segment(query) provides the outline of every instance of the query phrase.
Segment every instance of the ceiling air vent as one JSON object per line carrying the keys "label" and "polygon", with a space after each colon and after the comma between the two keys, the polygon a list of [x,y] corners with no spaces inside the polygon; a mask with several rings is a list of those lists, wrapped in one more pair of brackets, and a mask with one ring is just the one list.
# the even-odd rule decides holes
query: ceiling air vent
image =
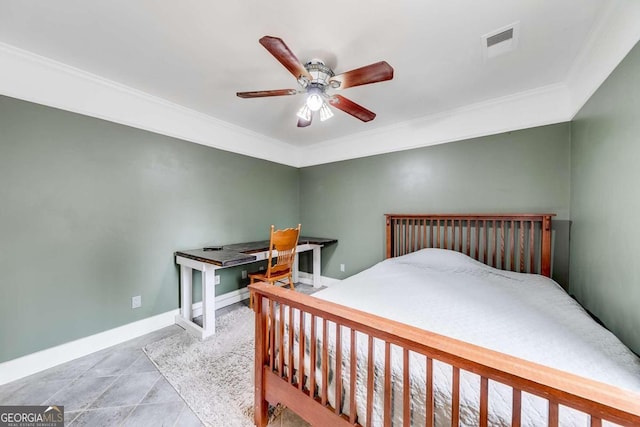
{"label": "ceiling air vent", "polygon": [[517,22],[486,34],[481,38],[482,46],[483,59],[486,60],[490,58],[513,51],[518,46],[519,30],[519,22]]}
{"label": "ceiling air vent", "polygon": [[499,43],[504,42],[513,38],[513,28],[510,28],[506,30],[494,35],[487,37],[486,42],[487,48],[489,48]]}

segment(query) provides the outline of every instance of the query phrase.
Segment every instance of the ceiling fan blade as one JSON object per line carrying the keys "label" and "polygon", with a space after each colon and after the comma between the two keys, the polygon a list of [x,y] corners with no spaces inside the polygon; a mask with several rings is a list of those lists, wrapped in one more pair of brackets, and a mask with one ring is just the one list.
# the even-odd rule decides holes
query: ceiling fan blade
{"label": "ceiling fan blade", "polygon": [[371,111],[340,95],[335,95],[329,99],[331,105],[361,120],[361,121],[366,122],[373,120],[377,115]]}
{"label": "ceiling fan blade", "polygon": [[264,36],[258,41],[297,79],[304,77],[310,81],[313,79],[312,77],[303,65],[291,51],[287,46],[282,39],[270,36]]}
{"label": "ceiling fan blade", "polygon": [[308,120],[308,121],[301,118],[298,118],[297,128],[298,127],[305,127],[309,126],[312,122],[312,119]]}
{"label": "ceiling fan blade", "polygon": [[251,91],[247,92],[237,92],[236,95],[241,98],[255,98],[277,96],[295,95],[299,92],[295,89],[279,89],[277,90]]}
{"label": "ceiling fan blade", "polygon": [[377,63],[372,64],[336,75],[330,79],[330,83],[337,82],[340,84],[334,89],[345,89],[351,87],[373,83],[389,80],[393,79],[394,70],[387,62],[382,61]]}

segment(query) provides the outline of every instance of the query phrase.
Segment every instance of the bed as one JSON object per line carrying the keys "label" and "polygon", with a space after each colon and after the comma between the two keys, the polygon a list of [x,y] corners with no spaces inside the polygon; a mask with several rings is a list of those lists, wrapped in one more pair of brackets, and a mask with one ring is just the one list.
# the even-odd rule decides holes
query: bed
{"label": "bed", "polygon": [[310,297],[261,283],[250,286],[256,301],[255,422],[259,427],[267,424],[268,405],[278,403],[288,407],[313,425],[430,426],[545,425],[560,426],[640,425],[640,360],[614,336],[599,325],[551,279],[552,215],[386,215],[386,260]]}

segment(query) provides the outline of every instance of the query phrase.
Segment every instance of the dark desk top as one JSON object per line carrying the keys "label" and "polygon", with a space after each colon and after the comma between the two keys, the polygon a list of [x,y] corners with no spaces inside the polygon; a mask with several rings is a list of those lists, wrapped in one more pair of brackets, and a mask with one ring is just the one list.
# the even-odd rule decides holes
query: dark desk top
{"label": "dark desk top", "polygon": [[[262,241],[250,242],[224,245],[222,249],[248,254],[258,252],[268,251],[270,240],[264,240]],[[321,238],[300,236],[298,240],[298,245],[309,244],[316,244],[323,245],[337,242],[337,239],[325,238]]]}
{"label": "dark desk top", "polygon": [[175,253],[176,256],[180,256],[202,262],[223,266],[229,266],[252,262],[256,260],[256,256],[223,249],[221,250],[206,251],[202,249],[192,249],[194,250],[179,251]]}
{"label": "dark desk top", "polygon": [[[175,255],[180,256],[202,262],[209,263],[225,267],[253,262],[257,257],[251,253],[268,251],[269,247],[269,240],[223,245],[221,250],[210,250],[196,249],[176,252]],[[337,242],[338,239],[309,237],[301,236],[298,240],[298,245],[311,244],[325,245]]]}

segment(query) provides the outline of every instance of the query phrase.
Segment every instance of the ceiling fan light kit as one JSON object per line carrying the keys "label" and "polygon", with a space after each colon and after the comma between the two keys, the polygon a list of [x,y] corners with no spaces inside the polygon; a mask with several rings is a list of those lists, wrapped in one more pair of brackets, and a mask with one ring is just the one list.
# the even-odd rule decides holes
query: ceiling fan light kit
{"label": "ceiling fan light kit", "polygon": [[320,121],[325,121],[334,116],[329,104],[366,123],[374,118],[376,114],[340,95],[333,95],[326,90],[340,90],[356,86],[389,80],[393,79],[393,68],[387,63],[383,61],[336,75],[333,70],[318,59],[313,59],[303,65],[280,38],[269,36],[264,36],[259,41],[296,79],[301,89],[285,89],[245,92],[237,92],[237,96],[241,98],[250,98],[293,95],[305,92],[307,96],[304,105],[297,111],[298,127],[306,127],[311,124],[314,113],[319,111]]}
{"label": "ceiling fan light kit", "polygon": [[314,112],[319,110],[324,104],[323,96],[325,95],[322,87],[316,86],[312,86],[307,88],[307,95],[306,104],[310,110]]}
{"label": "ceiling fan light kit", "polygon": [[311,115],[312,111],[311,110],[306,103],[300,108],[300,109],[297,113],[297,117],[305,121],[311,121]]}
{"label": "ceiling fan light kit", "polygon": [[326,121],[326,120],[331,118],[334,114],[333,113],[326,103],[323,103],[323,104],[320,110],[320,120],[322,121]]}

